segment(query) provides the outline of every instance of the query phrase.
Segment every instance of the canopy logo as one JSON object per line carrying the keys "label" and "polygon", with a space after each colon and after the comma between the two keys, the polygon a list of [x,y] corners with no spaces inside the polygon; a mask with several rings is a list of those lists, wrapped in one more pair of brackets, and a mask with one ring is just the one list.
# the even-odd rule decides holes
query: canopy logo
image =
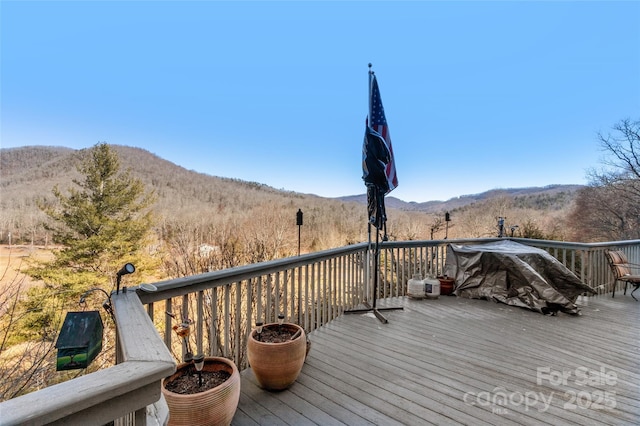
{"label": "canopy logo", "polygon": [[[556,405],[561,404],[563,409],[572,410],[578,409],[611,410],[616,408],[615,392],[606,388],[616,386],[618,379],[616,372],[602,367],[598,370],[592,370],[585,367],[579,367],[573,370],[555,370],[549,367],[537,367],[536,372],[536,385],[557,388],[549,393],[530,391],[523,392],[517,391],[509,392],[504,387],[498,386],[490,391],[468,392],[463,395],[463,401],[469,405],[476,406],[491,407],[493,413],[504,415],[509,414],[509,408],[524,407],[525,412],[531,409],[546,413],[556,397]],[[571,386],[575,389],[565,389]]]}
{"label": "canopy logo", "polygon": [[528,391],[524,393],[520,392],[508,392],[504,387],[495,387],[491,392],[483,391],[477,393],[471,392],[464,393],[463,400],[466,404],[474,406],[492,407],[492,412],[496,414],[508,414],[508,407],[513,407],[524,406],[526,412],[533,408],[540,412],[546,412],[551,404],[554,392],[547,396],[542,392]]}

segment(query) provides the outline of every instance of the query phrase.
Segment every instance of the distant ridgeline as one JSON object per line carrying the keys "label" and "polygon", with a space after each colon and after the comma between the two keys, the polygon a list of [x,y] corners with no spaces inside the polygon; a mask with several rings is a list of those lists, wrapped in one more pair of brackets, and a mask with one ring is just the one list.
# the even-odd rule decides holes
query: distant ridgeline
{"label": "distant ridgeline", "polygon": [[[298,209],[305,211],[305,227],[314,249],[366,240],[366,194],[336,198],[326,198],[276,189],[260,183],[213,176],[189,170],[161,158],[143,149],[116,145],[111,146],[119,155],[122,171],[130,171],[133,176],[141,180],[147,189],[156,193],[158,199],[153,209],[161,220],[183,221],[191,224],[207,220],[211,222],[234,221],[252,226],[268,223],[280,223],[290,217],[295,229],[295,215]],[[62,147],[29,146],[0,149],[0,189],[2,193],[0,200],[0,244],[6,244],[6,234],[12,231],[15,244],[34,242],[39,238],[33,227],[44,217],[37,206],[37,200],[53,199],[52,188],[57,185],[63,192],[74,186],[73,180],[81,177],[76,169],[82,151]],[[386,197],[387,210],[401,210],[404,214],[390,215],[389,224],[395,231],[395,239],[427,238],[431,221],[448,211],[457,213],[452,217],[460,223],[460,213],[476,208],[482,210],[487,202],[508,198],[510,207],[548,212],[562,210],[571,204],[580,185],[554,185],[542,188],[496,189],[479,194],[457,197],[446,201],[406,202],[391,196]],[[416,224],[424,223],[418,231],[412,231],[406,235],[399,233],[399,229],[416,228]],[[327,229],[331,229],[331,242],[327,241]],[[484,222],[493,222],[493,218],[487,218]],[[404,221],[408,224],[400,226],[399,221]]]}

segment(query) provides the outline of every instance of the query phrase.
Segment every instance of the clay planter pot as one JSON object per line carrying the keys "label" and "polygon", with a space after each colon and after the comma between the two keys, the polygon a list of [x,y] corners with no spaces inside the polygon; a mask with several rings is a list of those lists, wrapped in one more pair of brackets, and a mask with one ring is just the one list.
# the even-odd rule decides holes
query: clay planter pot
{"label": "clay planter pot", "polygon": [[[256,340],[257,329],[251,331],[247,344],[247,353],[249,364],[258,382],[262,388],[269,390],[282,390],[287,388],[295,382],[303,366],[307,350],[306,336],[303,328],[295,324],[285,322],[281,327],[288,330],[292,333],[301,332],[295,339],[280,343],[265,342]],[[277,323],[265,324],[262,329],[276,329],[280,327]]]}
{"label": "clay planter pot", "polygon": [[240,375],[234,362],[223,357],[206,357],[202,371],[216,371],[223,370],[232,375],[225,382],[213,388],[194,394],[179,394],[166,390],[166,384],[183,374],[188,369],[195,369],[191,363],[184,363],[179,365],[176,372],[163,380],[161,390],[169,408],[169,426],[187,425],[191,426],[218,425],[230,425],[237,408],[240,394]]}
{"label": "clay planter pot", "polygon": [[455,286],[455,280],[452,278],[440,276],[436,278],[440,281],[440,294],[443,295],[450,295],[453,293]]}

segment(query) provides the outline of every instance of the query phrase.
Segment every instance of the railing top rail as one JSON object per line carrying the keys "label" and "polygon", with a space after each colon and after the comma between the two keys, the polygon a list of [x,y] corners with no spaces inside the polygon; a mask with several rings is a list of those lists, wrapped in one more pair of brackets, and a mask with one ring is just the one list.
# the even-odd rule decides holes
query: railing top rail
{"label": "railing top rail", "polygon": [[459,239],[422,240],[402,241],[388,241],[381,244],[381,248],[425,247],[423,246],[436,246],[444,244],[476,244],[505,240],[510,240],[528,245],[554,248],[577,249],[587,250],[597,248],[635,246],[640,244],[640,240],[633,240],[615,241],[596,243],[585,243],[547,240],[511,237],[493,237],[489,238]]}
{"label": "railing top rail", "polygon": [[427,240],[394,241],[385,241],[380,244],[380,248],[398,248],[439,246],[445,244],[453,243],[454,244],[465,244],[482,243],[501,240],[501,238],[478,238],[474,239],[449,239]]}
{"label": "railing top rail", "polygon": [[136,295],[130,292],[112,296],[120,341],[124,342],[123,363],[61,383],[3,402],[0,407],[0,424],[5,425],[62,423],[68,425],[98,424],[106,422],[136,410],[141,405],[150,404],[157,400],[157,382],[175,371],[176,364]]}
{"label": "railing top rail", "polygon": [[571,242],[546,240],[519,238],[508,238],[514,241],[529,245],[542,246],[554,248],[579,249],[586,250],[600,248],[636,246],[640,244],[640,240],[633,240],[615,241],[596,243],[585,243]]}
{"label": "railing top rail", "polygon": [[[153,284],[158,290],[154,292],[146,292],[140,287],[134,288],[143,304],[151,303],[219,286],[225,285],[247,279],[318,262],[347,254],[366,250],[369,244],[365,242],[308,254],[235,267],[222,270],[162,281]],[[577,249],[586,250],[596,248],[631,246],[640,244],[640,240],[633,240],[596,243],[582,243],[507,237],[501,238],[494,237],[490,238],[454,239],[398,241],[386,241],[381,244],[381,248],[392,248],[433,247],[445,244],[466,244],[483,243],[504,240],[508,239],[528,245],[552,248]]]}
{"label": "railing top rail", "polygon": [[247,279],[318,262],[340,256],[365,251],[368,243],[360,243],[338,248],[302,255],[235,267],[217,271],[162,281],[153,283],[158,290],[154,292],[146,292],[140,286],[135,289],[142,303],[146,304],[190,293]]}

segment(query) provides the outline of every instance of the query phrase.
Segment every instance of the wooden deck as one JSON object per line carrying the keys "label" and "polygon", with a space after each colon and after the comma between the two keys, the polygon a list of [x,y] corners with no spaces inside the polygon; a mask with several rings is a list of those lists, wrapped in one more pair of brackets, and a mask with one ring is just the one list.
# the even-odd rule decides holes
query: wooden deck
{"label": "wooden deck", "polygon": [[404,306],[403,310],[383,311],[389,323],[384,325],[370,313],[344,315],[311,334],[312,347],[298,380],[285,392],[268,392],[259,388],[250,369],[243,372],[241,398],[232,425],[397,425],[456,424],[479,425],[599,424],[608,425],[640,424],[640,303],[621,295],[592,298],[583,308],[581,316],[564,315],[546,316],[523,309],[481,300],[472,300],[446,296],[436,300],[391,299],[378,306]]}

